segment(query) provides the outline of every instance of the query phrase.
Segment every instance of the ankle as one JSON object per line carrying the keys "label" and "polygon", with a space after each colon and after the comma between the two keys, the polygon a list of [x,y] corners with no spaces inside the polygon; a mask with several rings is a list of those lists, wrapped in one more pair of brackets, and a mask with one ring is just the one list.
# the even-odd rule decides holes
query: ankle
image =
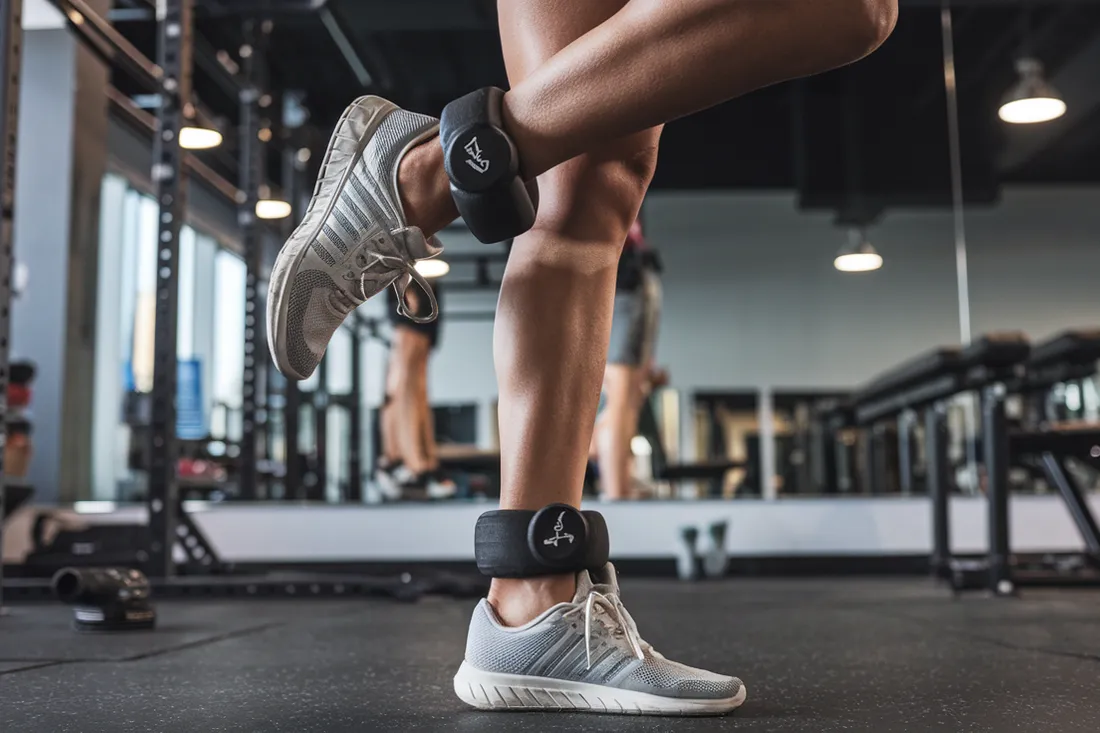
{"label": "ankle", "polygon": [[438,137],[433,137],[408,151],[399,164],[397,180],[401,201],[408,223],[421,229],[427,237],[441,230],[458,216],[449,188],[449,181],[443,166],[443,156]]}
{"label": "ankle", "polygon": [[574,574],[524,579],[494,579],[488,595],[488,600],[504,624],[510,627],[522,626],[556,604],[572,601],[576,591],[576,579]]}

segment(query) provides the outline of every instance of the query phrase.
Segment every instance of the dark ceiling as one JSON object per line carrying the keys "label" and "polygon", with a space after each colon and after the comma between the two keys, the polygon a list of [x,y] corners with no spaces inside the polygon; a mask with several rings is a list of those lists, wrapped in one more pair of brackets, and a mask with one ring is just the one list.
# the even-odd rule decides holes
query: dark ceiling
{"label": "dark ceiling", "polygon": [[[667,126],[655,187],[667,189],[796,189],[804,206],[836,209],[856,216],[885,207],[947,204],[950,197],[940,4],[926,0],[903,0],[897,31],[877,54],[846,69],[765,89]],[[965,189],[972,202],[995,201],[1001,183],[1100,183],[1100,0],[1024,3],[1007,0],[957,0],[953,9]],[[344,106],[359,93],[378,93],[414,110],[437,114],[446,101],[487,83],[506,86],[492,0],[330,0],[319,9],[275,13],[269,52],[269,86],[275,95],[299,90],[310,113],[310,131],[293,142],[321,146]],[[222,48],[235,57],[242,38],[240,8],[265,4],[265,0],[197,0],[195,92],[209,110],[233,126],[237,101],[212,58]],[[1049,79],[1064,95],[1070,112],[1061,120],[1027,129],[1010,129],[995,116],[1000,98],[1016,79],[1013,64],[1026,40],[1029,51],[1046,65]],[[116,0],[115,24],[145,53],[154,55],[155,26],[140,14],[147,0]],[[231,148],[212,154],[210,163],[234,179]],[[347,39],[343,52],[336,38]]]}

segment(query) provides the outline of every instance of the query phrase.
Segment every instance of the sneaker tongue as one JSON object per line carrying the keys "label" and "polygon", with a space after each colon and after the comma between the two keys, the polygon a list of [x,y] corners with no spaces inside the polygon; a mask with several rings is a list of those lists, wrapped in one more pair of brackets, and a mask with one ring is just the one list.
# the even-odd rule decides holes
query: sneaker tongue
{"label": "sneaker tongue", "polygon": [[583,603],[594,587],[594,583],[589,572],[582,570],[576,574],[576,591],[574,597],[573,603]]}
{"label": "sneaker tongue", "polygon": [[611,563],[607,563],[600,571],[579,571],[576,576],[577,589],[574,598],[574,603],[583,602],[591,591],[596,589],[605,594],[611,593],[618,594],[619,590],[616,571]]}
{"label": "sneaker tongue", "polygon": [[612,564],[608,561],[601,570],[595,572],[592,577],[592,583],[609,587],[612,592],[619,595],[619,586],[617,578],[617,572]]}
{"label": "sneaker tongue", "polygon": [[436,237],[426,238],[421,230],[417,227],[409,227],[395,231],[395,235],[403,239],[407,253],[411,259],[418,260],[434,257],[441,253],[443,249],[441,244]]}

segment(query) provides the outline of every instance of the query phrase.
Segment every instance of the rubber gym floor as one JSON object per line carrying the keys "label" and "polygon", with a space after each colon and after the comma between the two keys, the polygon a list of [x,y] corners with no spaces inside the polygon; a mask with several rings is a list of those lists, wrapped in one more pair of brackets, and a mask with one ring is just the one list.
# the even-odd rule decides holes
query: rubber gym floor
{"label": "rubber gym floor", "polygon": [[1100,731],[1100,590],[1032,590],[1011,601],[968,595],[956,599],[927,581],[889,579],[735,580],[691,586],[667,580],[625,579],[624,598],[648,641],[678,660],[740,675],[748,687],[747,704],[728,718],[684,719],[548,713],[482,713],[465,708],[453,695],[450,679],[461,660],[471,602],[434,597],[410,605],[385,600],[160,602],[157,631],[109,635],[76,634],[69,629],[70,611],[59,605],[16,605],[0,623],[0,731],[11,733],[225,731],[357,732],[372,731],[718,731],[1039,731]]}

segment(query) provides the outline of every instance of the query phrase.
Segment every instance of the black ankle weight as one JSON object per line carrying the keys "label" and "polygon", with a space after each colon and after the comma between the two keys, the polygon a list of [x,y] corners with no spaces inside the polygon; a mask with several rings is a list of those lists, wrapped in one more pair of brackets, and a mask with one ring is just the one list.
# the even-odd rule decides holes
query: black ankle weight
{"label": "black ankle weight", "polygon": [[487,512],[479,517],[475,530],[475,557],[481,574],[495,578],[525,578],[602,569],[609,559],[609,538],[606,522],[599,512],[578,510],[566,504],[552,504],[538,511],[514,510],[499,510]]}
{"label": "black ankle weight", "polygon": [[504,91],[496,87],[486,87],[454,100],[444,108],[440,123],[440,138],[444,152],[444,165],[450,181],[450,189],[458,210],[471,232],[483,243],[501,242],[524,233],[534,224],[537,207],[537,187],[534,181],[525,184],[520,175],[520,167],[516,146],[504,130],[501,111]]}

